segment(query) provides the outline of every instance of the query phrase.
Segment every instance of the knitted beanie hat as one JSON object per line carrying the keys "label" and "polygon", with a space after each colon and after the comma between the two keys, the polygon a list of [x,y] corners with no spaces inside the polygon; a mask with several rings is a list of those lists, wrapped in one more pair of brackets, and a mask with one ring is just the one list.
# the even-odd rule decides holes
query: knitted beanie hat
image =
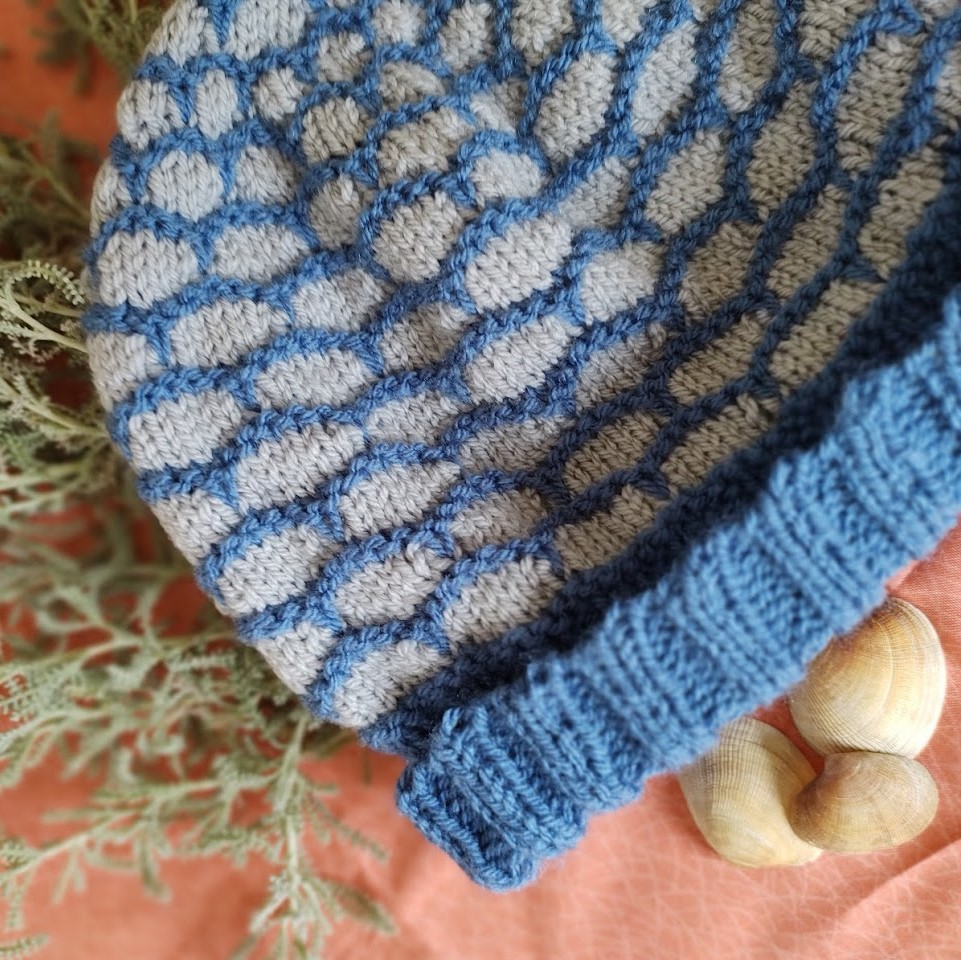
{"label": "knitted beanie hat", "polygon": [[961,66],[961,8],[949,0],[176,0],[118,106],[118,132],[94,190],[88,326],[90,362],[115,442],[137,472],[140,493],[195,568],[199,583],[310,709],[409,761],[398,788],[399,807],[476,880],[498,889],[519,885],[582,834],[588,815],[632,800],[648,775],[680,765],[708,746],[722,724],[783,692],[831,635],[849,628],[882,598],[885,577],[936,543],[961,505]]}

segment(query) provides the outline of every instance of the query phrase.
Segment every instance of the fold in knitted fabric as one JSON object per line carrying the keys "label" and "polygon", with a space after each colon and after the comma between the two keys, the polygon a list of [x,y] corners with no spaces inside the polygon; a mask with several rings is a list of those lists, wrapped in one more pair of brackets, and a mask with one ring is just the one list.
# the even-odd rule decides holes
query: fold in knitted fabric
{"label": "fold in knitted fabric", "polygon": [[650,774],[680,765],[708,746],[722,724],[784,691],[831,635],[848,629],[882,598],[884,578],[934,544],[961,508],[961,192],[961,9],[944,0],[175,0],[118,106],[118,131],[95,187],[86,324],[92,373],[116,444],[135,469],[141,495],[196,570],[197,581],[312,712],[409,761],[398,788],[399,807],[482,884],[505,889],[531,880],[545,859],[575,844],[591,813],[630,801]]}

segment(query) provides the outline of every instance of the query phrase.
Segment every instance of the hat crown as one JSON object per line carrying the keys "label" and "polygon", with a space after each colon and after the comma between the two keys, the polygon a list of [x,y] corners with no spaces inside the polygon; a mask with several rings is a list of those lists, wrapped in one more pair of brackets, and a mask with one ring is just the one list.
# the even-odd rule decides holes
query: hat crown
{"label": "hat crown", "polygon": [[772,451],[801,442],[778,420],[784,403],[803,404],[827,370],[854,327],[882,305],[912,255],[907,240],[943,186],[945,137],[951,133],[949,70],[930,87],[938,17],[855,4],[620,0],[319,3],[313,0],[177,0],[118,106],[119,133],[95,189],[90,358],[117,442],[138,473],[141,491],[217,603],[316,712],[408,751],[449,704],[516,675],[531,656],[573,644],[619,598],[648,586],[696,534],[758,489],[749,451],[762,437]]}

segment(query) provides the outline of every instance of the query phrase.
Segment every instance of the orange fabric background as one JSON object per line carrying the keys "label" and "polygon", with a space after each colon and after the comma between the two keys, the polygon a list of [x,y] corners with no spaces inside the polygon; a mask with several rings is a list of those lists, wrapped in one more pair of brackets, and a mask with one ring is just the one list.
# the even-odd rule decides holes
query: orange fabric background
{"label": "orange fabric background", "polygon": [[[585,841],[526,891],[508,895],[490,893],[472,885],[446,857],[426,843],[393,808],[392,787],[401,765],[392,759],[371,755],[371,782],[362,783],[360,750],[348,750],[323,766],[323,778],[344,784],[332,807],[353,827],[378,840],[392,855],[385,865],[341,843],[315,852],[317,869],[358,885],[387,906],[399,929],[390,939],[346,923],[332,936],[327,956],[333,960],[368,957],[396,960],[610,960],[683,960],[707,955],[713,960],[876,960],[881,957],[944,960],[961,957],[961,741],[955,733],[961,721],[961,528],[928,559],[897,579],[896,592],[925,610],[939,630],[949,659],[949,698],[939,730],[922,757],[941,787],[941,806],[934,824],[917,840],[894,851],[854,859],[828,855],[806,868],[754,872],[728,867],[707,848],[694,829],[674,777],[656,778],[633,806],[595,820]],[[87,890],[54,907],[47,902],[53,878],[44,874],[26,908],[29,929],[50,931],[54,938],[44,956],[73,960],[221,960],[243,936],[249,912],[259,904],[268,871],[256,862],[241,871],[226,862],[168,862],[163,873],[173,895],[165,904],[149,899],[133,878],[95,873]],[[0,0],[0,39],[10,52],[0,62],[0,128],[11,130],[57,106],[67,132],[104,144],[112,129],[116,85],[106,70],[97,71],[91,96],[74,97],[69,71],[36,67],[30,30],[42,22],[42,15],[19,0]],[[36,824],[37,810],[66,807],[90,785],[61,782],[55,768],[38,771],[17,793],[0,796],[0,823],[10,832],[26,831],[38,841],[45,833]],[[765,712],[785,723],[784,707]]]}

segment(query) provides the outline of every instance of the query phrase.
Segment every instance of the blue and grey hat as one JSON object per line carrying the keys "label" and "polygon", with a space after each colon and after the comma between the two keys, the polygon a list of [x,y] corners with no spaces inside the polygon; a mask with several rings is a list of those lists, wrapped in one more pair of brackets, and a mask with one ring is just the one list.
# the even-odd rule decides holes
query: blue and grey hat
{"label": "blue and grey hat", "polygon": [[118,106],[118,133],[94,190],[88,326],[91,365],[114,439],[137,473],[140,491],[216,603],[314,714],[357,729],[364,742],[407,758],[398,806],[479,881],[496,889],[519,885],[581,836],[588,815],[632,800],[648,775],[680,765],[708,746],[722,724],[784,691],[831,635],[849,628],[882,598],[885,577],[936,543],[961,505],[961,9],[951,0],[176,0]]}

